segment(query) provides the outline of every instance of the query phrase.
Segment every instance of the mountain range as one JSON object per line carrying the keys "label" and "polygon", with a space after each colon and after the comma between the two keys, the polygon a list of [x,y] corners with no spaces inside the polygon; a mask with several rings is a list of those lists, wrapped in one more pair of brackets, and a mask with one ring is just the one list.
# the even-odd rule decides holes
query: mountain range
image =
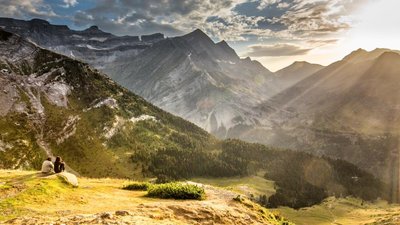
{"label": "mountain range", "polygon": [[[221,138],[235,138],[282,147],[308,151],[318,155],[325,155],[350,161],[376,174],[383,174],[383,181],[393,176],[384,171],[394,171],[384,166],[397,164],[390,159],[392,154],[398,155],[392,146],[397,136],[397,76],[398,52],[387,49],[377,49],[370,52],[360,49],[353,52],[341,60],[326,67],[305,62],[297,62],[279,71],[272,73],[258,62],[247,58],[241,59],[225,41],[215,43],[200,29],[180,37],[166,38],[161,33],[145,36],[126,36],[120,37],[101,31],[95,25],[83,31],[70,30],[67,26],[51,25],[46,21],[35,19],[28,21],[0,18],[0,26],[50,50],[82,60],[105,72],[118,83],[159,107],[167,111],[190,121]],[[381,151],[366,146],[385,146]],[[373,156],[379,158],[371,164],[369,158]]]}
{"label": "mountain range", "polygon": [[93,26],[81,31],[70,30],[67,25],[54,25],[44,20],[38,19],[33,19],[29,21],[20,20],[9,18],[0,18],[0,27],[8,31],[19,35],[45,48],[74,58],[83,60],[88,63],[97,68],[102,68],[105,64],[115,62],[117,59],[129,56],[136,55],[140,52],[149,47],[155,42],[164,39],[164,35],[159,33],[149,35],[137,36],[118,36],[102,31],[97,26]]}
{"label": "mountain range", "polygon": [[214,43],[205,33],[198,29],[186,35],[180,37],[166,38],[161,34],[156,34],[138,37],[134,36],[126,36],[120,37],[101,31],[95,25],[83,31],[70,30],[67,26],[52,25],[45,21],[37,19],[26,21],[7,18],[0,18],[0,27],[24,37],[45,48],[86,62],[109,75],[115,81],[149,101],[165,110],[188,120],[221,138],[236,137],[238,132],[244,127],[251,127],[259,125],[259,120],[252,108],[322,67],[304,62],[298,62],[275,74],[271,72],[258,62],[247,58],[241,59],[231,47],[224,41]]}
{"label": "mountain range", "polygon": [[308,206],[319,203],[328,196],[346,196],[350,195],[370,200],[380,197],[388,199],[386,186],[370,174],[345,161],[318,157],[303,153],[284,150],[230,139],[220,140],[193,124],[162,110],[117,84],[108,77],[87,64],[39,47],[33,43],[19,36],[0,29],[0,101],[1,105],[0,118],[0,168],[23,169],[39,169],[43,159],[49,156],[62,155],[70,172],[90,177],[119,177],[140,179],[146,177],[157,177],[159,181],[182,179],[194,177],[225,177],[254,175],[264,171],[264,177],[276,182],[276,193],[269,197],[268,204],[273,207],[284,205],[296,208]]}
{"label": "mountain range", "polygon": [[387,49],[377,49],[370,52],[359,49],[340,60],[322,69],[291,87],[274,96],[253,110],[260,112],[260,121],[265,124],[270,123],[269,127],[252,128],[240,135],[243,139],[283,147],[302,150],[318,154],[347,160],[374,174],[381,179],[393,185],[393,189],[397,190],[398,185],[399,157],[399,113],[400,57],[399,52]]}

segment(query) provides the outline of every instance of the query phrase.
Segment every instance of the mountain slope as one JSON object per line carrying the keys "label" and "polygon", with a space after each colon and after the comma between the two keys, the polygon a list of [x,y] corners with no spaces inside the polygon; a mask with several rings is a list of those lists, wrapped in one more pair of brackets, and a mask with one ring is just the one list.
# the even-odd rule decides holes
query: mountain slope
{"label": "mountain slope", "polygon": [[0,71],[1,75],[0,80],[2,91],[0,95],[1,109],[0,120],[2,132],[0,150],[0,167],[13,168],[22,168],[37,167],[45,154],[52,155],[62,155],[71,167],[83,175],[98,176],[139,176],[144,173],[145,165],[135,164],[131,162],[132,155],[138,155],[155,151],[166,146],[180,146],[181,140],[175,138],[179,136],[187,137],[192,149],[205,146],[207,142],[211,144],[215,141],[209,134],[192,124],[169,114],[153,106],[137,96],[122,88],[105,76],[92,69],[88,65],[40,48],[11,33],[0,31]]}
{"label": "mountain slope", "polygon": [[137,37],[129,36],[120,37],[101,31],[95,25],[83,31],[70,30],[67,26],[51,25],[46,21],[35,19],[29,21],[17,20],[9,18],[0,18],[0,26],[6,30],[17,34],[34,42],[44,48],[82,60],[105,72],[122,85],[140,95],[152,103],[166,110],[182,117],[221,137],[228,137],[230,128],[239,126],[251,126],[258,123],[249,109],[277,92],[274,84],[269,84],[268,80],[273,79],[272,73],[266,69],[258,62],[250,60],[250,58],[240,59],[233,49],[224,41],[215,43],[205,34],[200,30],[196,30],[189,34],[180,37],[165,39],[162,34]]}
{"label": "mountain slope", "polygon": [[125,57],[137,55],[140,52],[149,47],[155,42],[164,39],[164,35],[160,34],[137,36],[118,36],[102,31],[97,26],[93,26],[81,31],[70,30],[66,25],[54,25],[44,20],[38,19],[33,19],[29,21],[19,20],[11,18],[0,18],[0,26],[5,30],[19,35],[37,44],[42,47],[50,50],[76,59],[83,60],[96,68],[101,69],[105,64],[112,63]]}
{"label": "mountain slope", "polygon": [[[393,51],[378,49],[371,52],[357,50],[342,60],[332,64],[270,99],[257,109],[262,113],[262,121],[268,121],[271,125],[268,129],[260,128],[247,133],[245,139],[279,146],[305,150],[318,154],[322,154],[347,160],[369,171],[385,181],[393,185],[393,194],[397,200],[398,180],[398,139],[400,123],[399,113],[400,95],[399,89],[400,81],[400,55]],[[257,133],[258,137],[252,136]]]}
{"label": "mountain slope", "polygon": [[278,86],[279,84],[280,90],[284,90],[289,87],[304,79],[323,68],[323,66],[317,64],[313,64],[303,61],[296,61],[290,65],[280,70],[275,72],[275,75],[279,78],[275,79]]}
{"label": "mountain slope", "polygon": [[296,63],[274,74],[269,71],[258,62],[248,58],[240,59],[234,50],[224,41],[214,43],[205,33],[198,29],[184,36],[164,39],[162,34],[157,34],[139,37],[124,36],[120,37],[101,31],[95,25],[83,31],[74,31],[65,26],[51,25],[46,21],[35,19],[28,21],[17,20],[9,18],[0,18],[0,26],[21,36],[33,41],[43,47],[84,61],[103,71],[120,84],[143,97],[150,102],[169,112],[188,120],[222,138],[241,137],[240,134],[258,126],[270,126],[261,122],[258,113],[251,109],[272,96],[289,87],[321,68],[320,66],[301,62]]}
{"label": "mountain slope", "polygon": [[104,70],[116,81],[160,107],[170,112],[189,120],[211,132],[223,137],[227,136],[228,129],[238,124],[246,124],[251,125],[257,123],[247,109],[265,99],[268,93],[273,93],[273,88],[269,88],[267,80],[272,79],[272,73],[256,62],[249,59],[240,59],[233,50],[225,42],[215,43],[205,34],[201,30],[196,30],[191,33],[181,37],[172,38],[158,42],[135,57],[112,65]]}

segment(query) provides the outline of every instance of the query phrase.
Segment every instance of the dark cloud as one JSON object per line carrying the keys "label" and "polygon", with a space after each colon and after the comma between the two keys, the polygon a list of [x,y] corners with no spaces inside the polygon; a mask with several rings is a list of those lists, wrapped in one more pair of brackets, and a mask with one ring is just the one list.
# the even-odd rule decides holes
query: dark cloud
{"label": "dark cloud", "polygon": [[188,27],[185,23],[190,22],[194,25],[204,23],[209,15],[217,12],[222,9],[231,7],[233,0],[154,0],[150,1],[140,0],[101,0],[94,7],[77,13],[74,18],[75,24],[79,26],[89,26],[95,22],[100,28],[120,34],[132,34],[137,35],[145,33],[163,32],[170,36],[177,35],[193,30],[198,27]]}
{"label": "dark cloud", "polygon": [[274,45],[254,45],[249,47],[250,51],[246,54],[249,56],[254,57],[263,57],[268,56],[273,57],[284,56],[303,55],[309,52],[312,49],[306,48],[302,48],[298,46],[289,44],[278,44]]}

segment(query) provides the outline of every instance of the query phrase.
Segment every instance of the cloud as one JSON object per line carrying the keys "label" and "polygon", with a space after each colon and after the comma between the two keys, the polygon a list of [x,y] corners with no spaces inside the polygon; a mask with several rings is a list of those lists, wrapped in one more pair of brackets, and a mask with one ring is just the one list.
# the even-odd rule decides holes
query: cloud
{"label": "cloud", "polygon": [[308,48],[301,48],[300,46],[288,44],[277,44],[273,45],[255,45],[249,46],[250,51],[245,54],[252,57],[267,57],[265,56],[273,57],[286,56],[303,55],[307,53],[312,49]]}
{"label": "cloud", "polygon": [[334,44],[338,42],[340,40],[338,39],[314,39],[310,40],[307,40],[307,43],[313,44],[317,44],[321,46],[321,45],[325,45]]}
{"label": "cloud", "polygon": [[259,6],[257,8],[260,10],[265,9],[265,8],[274,4],[280,3],[282,1],[280,0],[260,0],[259,2]]}
{"label": "cloud", "polygon": [[62,4],[62,7],[69,8],[69,7],[73,7],[78,4],[78,1],[76,0],[63,0],[64,4],[63,6]]}
{"label": "cloud", "polygon": [[56,16],[51,7],[55,9],[57,13],[65,13],[60,15],[76,28],[85,28],[95,24],[105,31],[121,35],[138,35],[161,32],[168,36],[175,36],[184,34],[198,28],[203,30],[215,40],[240,41],[246,41],[254,43],[272,40],[276,43],[288,43],[292,41],[299,43],[312,39],[320,40],[337,38],[334,36],[352,27],[351,13],[359,5],[367,0],[238,0],[107,0],[94,1],[90,0],[59,0],[55,3],[48,0],[0,0],[0,12],[2,16],[25,18],[37,17],[50,19]]}
{"label": "cloud", "polygon": [[367,0],[357,0],[359,1],[345,0],[293,0],[292,5],[285,13],[285,14],[278,18],[274,18],[273,22],[278,22],[287,26],[290,33],[300,37],[309,37],[334,34],[352,27],[351,12]]}
{"label": "cloud", "polygon": [[22,0],[0,0],[0,16],[5,17],[23,18],[42,17],[55,17],[57,16],[53,11],[49,4],[45,4],[43,0],[28,0],[30,1]]}
{"label": "cloud", "polygon": [[170,36],[177,35],[191,31],[197,28],[206,28],[206,19],[212,15],[223,15],[230,10],[236,0],[155,0],[151,1],[133,0],[103,0],[98,2],[94,7],[77,13],[74,17],[75,24],[79,26],[87,26],[96,23],[100,28],[107,29],[109,28],[118,34],[130,34],[137,35],[145,33],[164,32]]}
{"label": "cloud", "polygon": [[286,2],[282,2],[278,4],[277,7],[277,8],[282,9],[288,8],[290,5],[290,4]]}

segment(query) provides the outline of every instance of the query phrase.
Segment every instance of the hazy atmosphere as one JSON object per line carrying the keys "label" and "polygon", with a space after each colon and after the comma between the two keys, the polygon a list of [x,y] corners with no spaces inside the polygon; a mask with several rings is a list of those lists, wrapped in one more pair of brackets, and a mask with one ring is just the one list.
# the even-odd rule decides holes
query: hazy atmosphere
{"label": "hazy atmosphere", "polygon": [[0,224],[26,225],[47,224],[115,224],[126,225],[199,224],[244,225],[255,224],[278,225],[400,225],[400,0],[91,0],[0,0]]}

